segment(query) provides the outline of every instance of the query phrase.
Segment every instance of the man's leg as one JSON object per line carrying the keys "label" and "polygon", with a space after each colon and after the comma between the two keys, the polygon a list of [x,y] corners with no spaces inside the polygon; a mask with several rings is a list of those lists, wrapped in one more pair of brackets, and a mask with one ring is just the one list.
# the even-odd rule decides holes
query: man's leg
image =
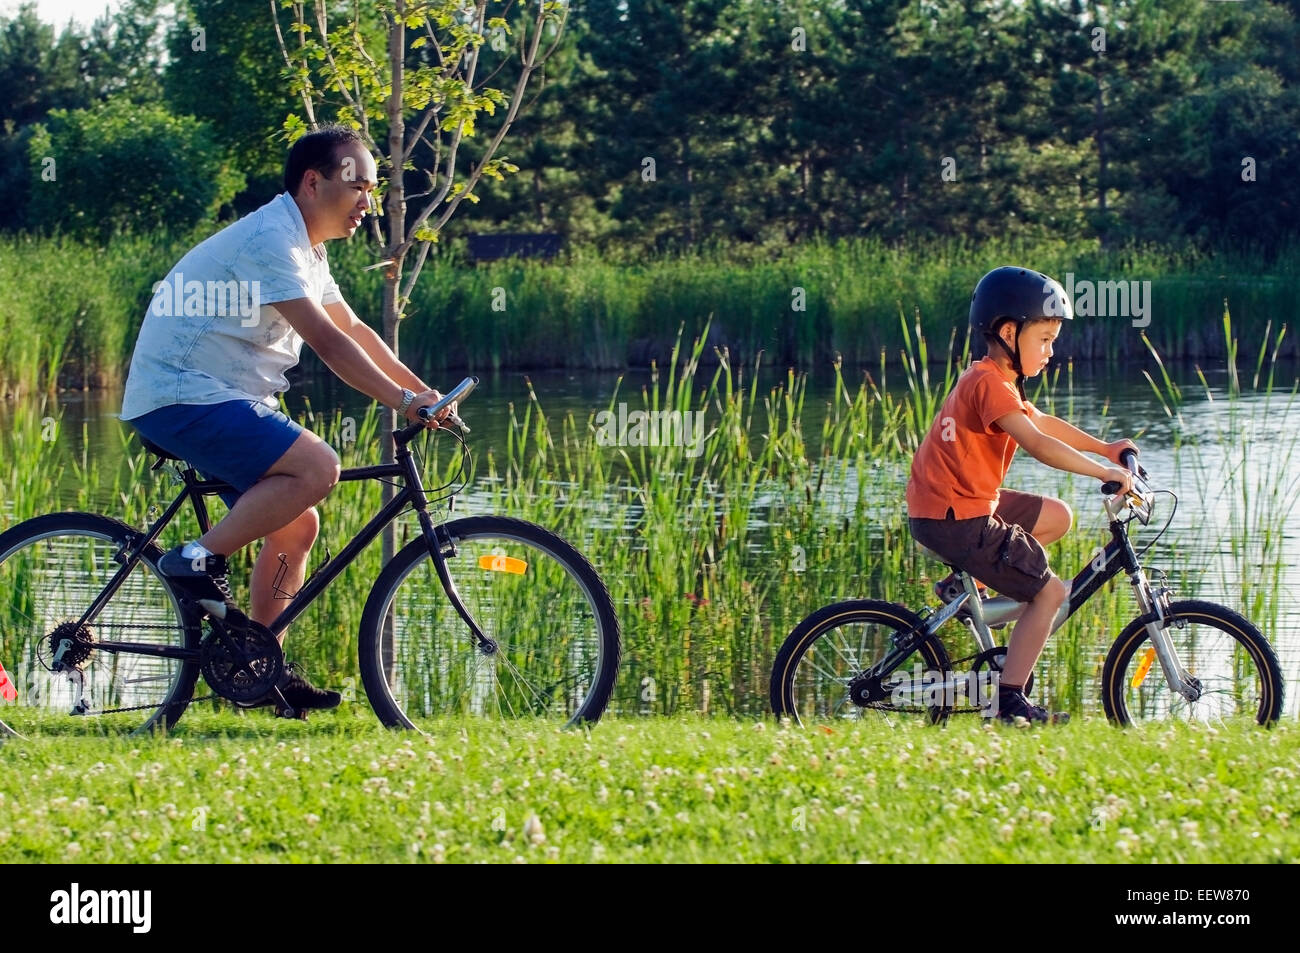
{"label": "man's leg", "polygon": [[281,530],[303,517],[308,509],[325,498],[338,481],[340,469],[338,457],[331,447],[313,433],[304,430],[290,447],[256,483],[241,495],[229,513],[197,541],[213,553],[228,556],[252,542]]}
{"label": "man's leg", "polygon": [[[285,607],[289,598],[300,590],[305,578],[309,552],[319,532],[319,515],[315,507],[311,507],[288,525],[268,535],[253,568],[250,583],[251,618],[264,625],[269,625]],[[278,581],[281,593],[276,593],[276,578],[281,570],[280,554],[285,556],[284,577]],[[287,630],[278,635],[282,644],[287,634]]]}
{"label": "man's leg", "polygon": [[[273,585],[281,551],[291,565],[281,586],[295,590],[301,585],[308,553],[319,526],[313,506],[327,495],[339,478],[339,459],[332,449],[316,436],[262,403],[240,400],[209,406],[178,405],[158,410],[133,422],[142,433],[207,474],[246,490],[235,500],[230,512],[197,542],[170,549],[158,563],[163,574],[198,597],[232,603],[226,579],[226,557],[258,538],[269,539],[255,566],[254,579],[250,581],[251,616],[266,624],[278,614]],[[336,707],[340,701],[339,693],[316,689],[290,664],[277,687],[294,711]]]}

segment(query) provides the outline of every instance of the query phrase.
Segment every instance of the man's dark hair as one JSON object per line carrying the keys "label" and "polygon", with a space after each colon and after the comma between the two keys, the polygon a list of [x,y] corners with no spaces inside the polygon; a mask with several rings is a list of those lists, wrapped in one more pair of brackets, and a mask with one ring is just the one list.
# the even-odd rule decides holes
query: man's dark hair
{"label": "man's dark hair", "polygon": [[353,130],[343,125],[329,125],[301,136],[291,147],[286,162],[284,177],[284,188],[291,196],[295,194],[306,171],[312,169],[329,178],[340,164],[335,160],[338,146],[353,142],[361,142],[361,137]]}

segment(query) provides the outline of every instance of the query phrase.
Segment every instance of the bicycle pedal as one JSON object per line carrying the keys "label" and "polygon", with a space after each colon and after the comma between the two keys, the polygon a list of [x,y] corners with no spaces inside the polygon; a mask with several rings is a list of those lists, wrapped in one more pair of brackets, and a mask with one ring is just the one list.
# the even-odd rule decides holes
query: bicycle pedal
{"label": "bicycle pedal", "polygon": [[283,706],[276,704],[272,706],[274,715],[279,718],[307,721],[308,717],[308,709],[295,709],[289,706]]}

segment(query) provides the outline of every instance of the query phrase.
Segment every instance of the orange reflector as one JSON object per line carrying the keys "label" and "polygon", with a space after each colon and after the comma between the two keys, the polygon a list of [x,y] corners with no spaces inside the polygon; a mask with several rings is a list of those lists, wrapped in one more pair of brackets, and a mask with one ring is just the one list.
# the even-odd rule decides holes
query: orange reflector
{"label": "orange reflector", "polygon": [[1151,668],[1156,655],[1154,647],[1148,647],[1144,654],[1140,663],[1131,681],[1131,687],[1136,689],[1140,687]]}
{"label": "orange reflector", "polygon": [[489,571],[498,572],[505,572],[522,575],[526,572],[527,564],[524,560],[500,554],[487,554],[479,557],[478,562],[479,568]]}
{"label": "orange reflector", "polygon": [[17,691],[4,668],[0,663],[0,697],[9,702],[14,702],[17,698]]}

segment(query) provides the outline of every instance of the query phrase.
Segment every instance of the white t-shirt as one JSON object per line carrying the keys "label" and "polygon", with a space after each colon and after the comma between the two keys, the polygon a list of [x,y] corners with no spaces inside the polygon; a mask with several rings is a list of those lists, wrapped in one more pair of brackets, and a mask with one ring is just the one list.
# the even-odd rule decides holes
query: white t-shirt
{"label": "white t-shirt", "polygon": [[289,388],[284,372],[298,363],[303,340],[271,304],[306,297],[323,306],[343,299],[331,275],[323,244],[311,247],[300,210],[289,193],[285,193],[200,243],[185,255],[162,282],[157,283],[135,346],[125,389],[120,417],[127,421],[161,407],[177,404],[210,404],[245,398],[277,406],[276,394]]}

